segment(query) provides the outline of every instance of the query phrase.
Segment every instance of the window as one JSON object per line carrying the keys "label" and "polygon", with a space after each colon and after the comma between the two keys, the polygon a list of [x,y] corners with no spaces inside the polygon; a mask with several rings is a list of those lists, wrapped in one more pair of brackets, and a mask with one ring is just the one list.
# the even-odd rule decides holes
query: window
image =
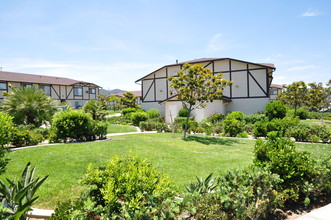
{"label": "window", "polygon": [[40,89],[44,90],[45,93],[50,96],[51,94],[51,86],[49,85],[40,85]]}
{"label": "window", "polygon": [[23,84],[23,86],[28,88],[32,88],[32,84]]}
{"label": "window", "polygon": [[271,90],[270,93],[272,95],[277,95],[278,93],[278,91],[276,90]]}
{"label": "window", "polygon": [[5,82],[0,82],[0,90],[7,90],[7,83]]}
{"label": "window", "polygon": [[83,91],[82,87],[74,87],[74,96],[83,96]]}
{"label": "window", "polygon": [[89,88],[89,93],[92,94],[96,94],[96,89],[94,88]]}
{"label": "window", "polygon": [[75,104],[75,108],[79,108],[83,106],[84,105],[82,101],[76,101]]}

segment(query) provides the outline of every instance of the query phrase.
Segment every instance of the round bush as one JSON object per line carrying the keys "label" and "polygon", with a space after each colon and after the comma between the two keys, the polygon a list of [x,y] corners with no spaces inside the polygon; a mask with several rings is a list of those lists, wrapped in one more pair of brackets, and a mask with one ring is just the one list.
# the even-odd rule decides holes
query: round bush
{"label": "round bush", "polygon": [[56,139],[62,139],[65,143],[69,139],[80,141],[84,141],[93,140],[93,121],[90,114],[81,111],[71,110],[69,111],[63,111],[55,115],[52,126],[55,132]]}
{"label": "round bush", "polygon": [[149,118],[158,118],[160,115],[161,117],[161,115],[158,109],[153,108],[151,109],[147,111],[149,112],[147,112],[149,116]]}
{"label": "round bush", "polygon": [[139,123],[143,121],[146,121],[147,120],[149,116],[147,112],[139,111],[137,112],[131,113],[131,118],[132,122],[135,126],[139,126]]}
{"label": "round bush", "polygon": [[188,112],[189,114],[188,109],[184,108],[183,107],[180,111],[179,109],[178,116],[179,117],[188,117]]}
{"label": "round bush", "polygon": [[286,115],[286,110],[287,112],[286,106],[283,102],[279,101],[271,101],[273,102],[268,102],[265,108],[266,109],[265,112],[266,116],[271,120],[275,118],[279,118],[280,119],[284,118]]}

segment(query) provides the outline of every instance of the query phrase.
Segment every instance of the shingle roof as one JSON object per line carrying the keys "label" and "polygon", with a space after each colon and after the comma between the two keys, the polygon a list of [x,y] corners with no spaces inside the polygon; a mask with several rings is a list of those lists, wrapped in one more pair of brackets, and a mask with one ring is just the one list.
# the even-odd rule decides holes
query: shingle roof
{"label": "shingle roof", "polygon": [[166,65],[154,71],[135,81],[136,83],[140,81],[144,78],[151,75],[161,69],[165,67],[175,66],[177,65],[181,65],[187,63],[192,64],[204,62],[208,62],[220,60],[230,60],[247,63],[249,64],[256,65],[269,68],[276,69],[274,65],[275,64],[267,63],[257,63],[249,62],[241,60],[230,58],[198,58],[200,59],[188,60],[190,61],[181,62],[173,64]]}
{"label": "shingle roof", "polygon": [[[127,91],[133,93],[134,96],[141,97],[142,96],[142,92],[140,91]],[[115,94],[115,96],[123,97],[125,95],[123,94],[127,92],[122,92],[120,93]]]}
{"label": "shingle roof", "polygon": [[91,84],[97,86],[95,84],[83,81],[80,81],[68,78],[40,75],[21,73],[1,71],[0,72],[0,81],[18,82],[23,83],[47,84],[64,85],[73,85],[82,83],[83,84]]}

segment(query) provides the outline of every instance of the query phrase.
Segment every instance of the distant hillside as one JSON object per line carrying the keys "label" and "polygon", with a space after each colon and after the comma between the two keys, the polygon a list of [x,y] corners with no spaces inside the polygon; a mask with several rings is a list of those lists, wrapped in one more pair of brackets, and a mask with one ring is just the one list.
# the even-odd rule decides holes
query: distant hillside
{"label": "distant hillside", "polygon": [[124,90],[116,89],[110,90],[101,89],[99,90],[101,94],[102,93],[108,96],[112,94],[118,94],[116,93],[127,92]]}

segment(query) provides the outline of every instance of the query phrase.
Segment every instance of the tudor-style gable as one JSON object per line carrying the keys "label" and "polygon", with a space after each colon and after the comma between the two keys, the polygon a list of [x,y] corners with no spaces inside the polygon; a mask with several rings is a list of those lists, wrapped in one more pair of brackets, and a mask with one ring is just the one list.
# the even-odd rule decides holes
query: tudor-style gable
{"label": "tudor-style gable", "polygon": [[222,73],[225,79],[233,81],[233,85],[225,88],[224,96],[230,99],[236,99],[265,98],[269,97],[269,89],[272,79],[272,74],[275,69],[274,64],[267,64],[255,63],[229,58],[203,58],[185,62],[167,65],[155,71],[136,81],[136,82],[141,81],[142,87],[142,103],[155,102],[162,102],[169,99],[170,97],[169,91],[172,89],[169,84],[167,77],[177,75],[177,73],[182,67],[184,63],[196,64],[197,63],[202,64],[205,68],[209,68],[215,73]]}

